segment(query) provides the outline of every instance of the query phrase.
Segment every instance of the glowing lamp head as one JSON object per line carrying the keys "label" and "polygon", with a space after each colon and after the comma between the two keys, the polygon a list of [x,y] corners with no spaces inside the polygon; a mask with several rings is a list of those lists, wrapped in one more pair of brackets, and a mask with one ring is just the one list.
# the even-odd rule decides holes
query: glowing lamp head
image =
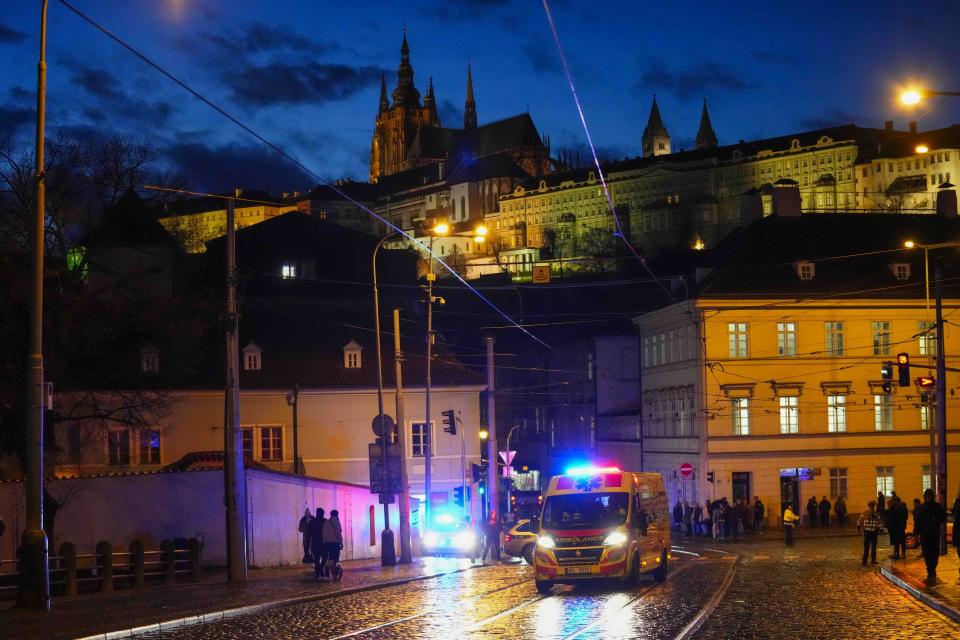
{"label": "glowing lamp head", "polygon": [[478,235],[473,238],[474,242],[477,244],[482,244],[485,242],[486,238],[482,235]]}
{"label": "glowing lamp head", "polygon": [[439,235],[446,235],[451,230],[448,224],[444,222],[438,222],[432,229],[433,233]]}
{"label": "glowing lamp head", "polygon": [[915,152],[918,154],[924,154],[928,152],[929,151],[929,147],[928,146],[923,144],[920,144],[915,147]]}
{"label": "glowing lamp head", "polygon": [[488,232],[487,226],[483,225],[478,225],[475,230],[476,235],[479,236],[486,236]]}
{"label": "glowing lamp head", "polygon": [[480,439],[482,440],[486,440],[489,436],[489,432],[485,429],[481,429],[478,434]]}
{"label": "glowing lamp head", "polygon": [[916,246],[914,242],[915,241],[909,240],[905,242],[904,243],[904,247],[907,248],[913,248]]}
{"label": "glowing lamp head", "polygon": [[900,100],[902,104],[911,106],[920,103],[923,97],[920,91],[913,89],[903,91],[900,96]]}

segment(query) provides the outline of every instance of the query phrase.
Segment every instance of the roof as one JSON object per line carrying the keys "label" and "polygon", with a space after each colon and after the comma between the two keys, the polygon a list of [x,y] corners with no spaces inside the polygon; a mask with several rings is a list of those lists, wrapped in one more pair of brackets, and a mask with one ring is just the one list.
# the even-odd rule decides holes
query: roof
{"label": "roof", "polygon": [[541,146],[542,141],[530,115],[524,113],[479,126],[474,130],[430,127],[424,127],[419,130],[411,145],[411,153],[414,158],[433,159],[455,158],[463,153],[478,157],[494,154],[520,147]]}
{"label": "roof", "polygon": [[227,192],[176,201],[167,205],[164,217],[171,217],[211,211],[225,210],[227,198],[233,197],[237,208],[262,206],[267,203],[277,206],[285,204],[284,200],[264,191],[254,190],[241,190],[240,195],[236,196],[235,192]]}
{"label": "roof", "polygon": [[655,96],[654,96],[649,114],[648,121],[643,133],[642,137],[646,138],[650,136],[660,136],[669,137],[669,133],[664,124],[657,104]]}

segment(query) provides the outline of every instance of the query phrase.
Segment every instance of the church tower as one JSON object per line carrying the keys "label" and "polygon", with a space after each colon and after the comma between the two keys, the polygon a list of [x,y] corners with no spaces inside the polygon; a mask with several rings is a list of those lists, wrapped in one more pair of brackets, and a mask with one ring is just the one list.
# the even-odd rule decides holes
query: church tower
{"label": "church tower", "polygon": [[710,120],[707,108],[706,99],[704,98],[703,106],[700,123],[695,142],[696,149],[708,149],[715,148],[718,144],[717,139]]}
{"label": "church tower", "polygon": [[385,79],[381,82],[380,101],[371,145],[370,166],[370,182],[377,182],[381,176],[394,174],[409,168],[408,157],[409,147],[420,127],[440,126],[431,80],[423,106],[420,100],[420,94],[414,83],[414,72],[410,60],[409,49],[405,28],[400,53],[400,62],[397,73],[397,84],[391,94],[392,104],[387,99]]}
{"label": "church tower", "polygon": [[472,75],[470,66],[468,63],[468,69],[466,95],[464,111],[464,129],[468,131],[477,129],[477,116],[473,90]]}
{"label": "church tower", "polygon": [[646,157],[670,154],[671,150],[670,135],[664,124],[659,111],[655,96],[654,96],[647,124],[642,137],[642,156]]}

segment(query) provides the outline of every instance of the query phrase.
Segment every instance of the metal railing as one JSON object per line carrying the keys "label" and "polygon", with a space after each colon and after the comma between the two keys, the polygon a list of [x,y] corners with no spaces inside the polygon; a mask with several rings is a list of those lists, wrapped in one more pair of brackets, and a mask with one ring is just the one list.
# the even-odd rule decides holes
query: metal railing
{"label": "metal railing", "polygon": [[[141,540],[133,540],[126,551],[115,551],[109,542],[103,540],[97,544],[94,553],[78,554],[74,544],[67,542],[61,544],[57,555],[49,555],[49,568],[51,592],[55,595],[69,596],[90,592],[110,593],[116,588],[137,588],[146,586],[148,582],[167,585],[176,583],[178,576],[185,576],[189,582],[199,582],[201,575],[201,543],[195,538],[162,541],[158,550],[146,550]],[[10,599],[16,596],[18,584],[19,559],[0,560],[0,599]]]}

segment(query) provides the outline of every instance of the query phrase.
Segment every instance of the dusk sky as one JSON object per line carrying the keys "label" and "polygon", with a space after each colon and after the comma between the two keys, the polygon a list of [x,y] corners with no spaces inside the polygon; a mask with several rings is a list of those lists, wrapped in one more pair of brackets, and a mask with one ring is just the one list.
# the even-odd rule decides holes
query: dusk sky
{"label": "dusk sky", "polygon": [[[583,143],[584,136],[541,2],[530,0],[367,2],[216,0],[74,0],[78,8],[326,178],[366,179],[381,73],[386,73],[389,92],[395,85],[402,30],[406,24],[416,85],[423,95],[432,75],[444,126],[461,127],[467,62],[471,62],[480,124],[529,110],[540,132],[551,136],[554,149]],[[943,90],[960,90],[960,56],[957,49],[960,3],[950,1],[853,3],[683,2],[650,3],[556,0],[550,3],[594,139],[604,158],[636,157],[651,98],[655,92],[675,149],[691,148],[705,96],[720,144],[848,123],[879,127],[889,118],[901,129],[911,117],[892,100],[898,86],[914,81]],[[251,137],[103,35],[55,0],[49,5],[48,135],[61,128],[83,136],[117,131],[154,146],[163,162],[185,174],[194,188],[222,190],[235,186],[283,191],[306,190],[317,181],[269,154]],[[0,17],[0,136],[14,136],[32,145],[40,2],[7,1]],[[933,99],[913,115],[922,130],[960,122],[960,99]]]}

